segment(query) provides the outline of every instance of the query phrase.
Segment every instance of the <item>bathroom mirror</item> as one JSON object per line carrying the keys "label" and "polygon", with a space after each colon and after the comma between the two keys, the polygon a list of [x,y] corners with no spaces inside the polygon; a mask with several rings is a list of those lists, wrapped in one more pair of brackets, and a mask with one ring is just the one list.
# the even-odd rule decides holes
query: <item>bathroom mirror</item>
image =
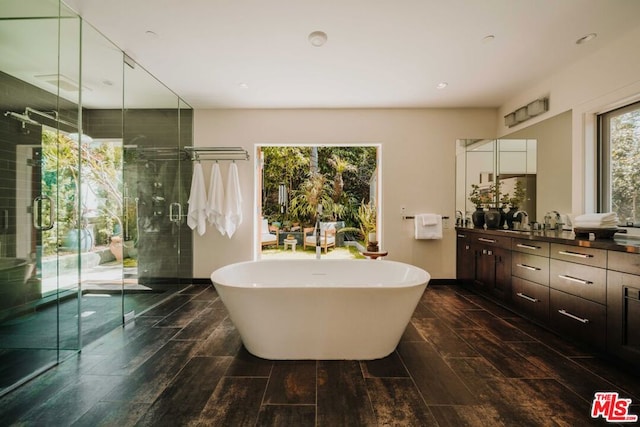
{"label": "bathroom mirror", "polygon": [[508,135],[503,138],[518,139],[535,139],[537,143],[536,206],[536,218],[540,219],[544,218],[545,213],[554,210],[562,214],[572,212],[572,110],[562,113]]}
{"label": "bathroom mirror", "polygon": [[[518,209],[528,213],[530,222],[534,220],[536,199],[537,143],[536,139],[524,139],[507,138],[491,140],[458,140],[456,159],[456,209],[463,218],[468,218],[476,208],[476,204],[471,202],[468,198],[472,190],[476,185],[486,203],[496,204],[499,200],[505,200],[505,204],[511,203]],[[517,190],[524,193],[524,198],[517,202],[513,201]],[[499,194],[497,198],[490,195],[497,183],[499,186]]]}
{"label": "bathroom mirror", "polygon": [[[474,209],[468,198],[472,180],[478,183],[481,175],[488,178],[486,173],[491,171],[504,177],[516,175],[535,175],[535,190],[528,181],[527,196],[534,202],[535,208],[528,208],[529,221],[534,221],[538,218],[543,218],[546,212],[555,210],[561,213],[569,213],[572,209],[571,193],[572,183],[572,111],[565,112],[495,140],[461,139],[457,141],[456,156],[456,211],[469,212]],[[523,141],[527,141],[527,150],[523,150]],[[530,145],[533,140],[536,145]]]}

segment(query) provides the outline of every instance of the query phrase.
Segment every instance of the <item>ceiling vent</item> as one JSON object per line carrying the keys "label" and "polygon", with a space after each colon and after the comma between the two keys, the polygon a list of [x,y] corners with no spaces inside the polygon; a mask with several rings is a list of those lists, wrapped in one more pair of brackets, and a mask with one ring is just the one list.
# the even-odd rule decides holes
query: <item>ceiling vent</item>
{"label": "ceiling vent", "polygon": [[57,87],[61,90],[65,91],[70,92],[78,91],[79,88],[77,82],[66,76],[61,74],[50,74],[46,75],[39,75],[33,76],[42,81]]}
{"label": "ceiling vent", "polygon": [[505,126],[512,127],[548,111],[548,105],[549,101],[547,97],[541,98],[534,101],[525,106],[516,109],[515,111],[504,116],[505,122]]}

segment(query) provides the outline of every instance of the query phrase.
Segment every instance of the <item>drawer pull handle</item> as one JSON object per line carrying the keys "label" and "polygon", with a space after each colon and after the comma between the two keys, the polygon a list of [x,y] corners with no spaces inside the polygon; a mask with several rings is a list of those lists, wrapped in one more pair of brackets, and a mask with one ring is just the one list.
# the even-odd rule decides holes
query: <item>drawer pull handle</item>
{"label": "drawer pull handle", "polygon": [[562,255],[564,255],[582,258],[591,258],[594,256],[590,254],[585,254],[576,252],[568,251],[559,251],[558,253]]}
{"label": "drawer pull handle", "polygon": [[587,285],[593,284],[593,282],[586,280],[581,279],[566,275],[559,274],[558,277],[566,280],[582,284]]}
{"label": "drawer pull handle", "polygon": [[492,239],[482,238],[478,238],[479,241],[490,243],[496,243],[496,240]]}
{"label": "drawer pull handle", "polygon": [[540,300],[531,297],[524,294],[520,292],[519,291],[516,295],[528,301],[535,303],[540,302]]}
{"label": "drawer pull handle", "polygon": [[563,309],[559,309],[558,312],[563,315],[578,321],[584,324],[590,323],[589,322],[589,320],[584,318],[581,318],[570,313]]}
{"label": "drawer pull handle", "polygon": [[532,271],[538,271],[542,269],[535,267],[524,264],[515,264],[519,267]]}
{"label": "drawer pull handle", "polygon": [[465,238],[467,236],[463,234],[457,234],[457,237],[461,238]]}
{"label": "drawer pull handle", "polygon": [[518,243],[516,246],[520,248],[530,249],[533,250],[538,250],[542,248],[538,246],[536,246],[530,245]]}

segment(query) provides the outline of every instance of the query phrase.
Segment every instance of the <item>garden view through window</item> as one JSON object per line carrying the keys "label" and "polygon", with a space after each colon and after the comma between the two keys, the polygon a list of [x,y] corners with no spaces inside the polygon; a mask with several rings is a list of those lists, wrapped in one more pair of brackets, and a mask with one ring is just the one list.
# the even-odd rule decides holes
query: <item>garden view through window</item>
{"label": "garden view through window", "polygon": [[377,236],[378,212],[379,185],[378,146],[259,146],[259,156],[261,168],[261,208],[260,229],[262,258],[291,257],[295,252],[297,257],[310,256],[316,252],[316,229],[320,229],[320,245],[323,256],[346,257],[360,257],[358,249],[366,246],[370,237]]}
{"label": "garden view through window", "polygon": [[640,227],[639,207],[640,203],[640,102],[603,114],[599,116],[600,137],[599,194],[599,207],[601,212],[613,211],[617,214],[621,225]]}

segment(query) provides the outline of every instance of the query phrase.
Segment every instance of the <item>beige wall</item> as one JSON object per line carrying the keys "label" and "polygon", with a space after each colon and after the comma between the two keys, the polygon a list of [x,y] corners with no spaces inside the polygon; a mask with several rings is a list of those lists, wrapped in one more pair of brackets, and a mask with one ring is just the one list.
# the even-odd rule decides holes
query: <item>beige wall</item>
{"label": "beige wall", "polygon": [[572,194],[572,176],[570,164],[572,152],[571,148],[572,138],[572,113],[568,111],[511,134],[509,138],[527,138],[536,139],[537,143],[536,209],[536,222],[542,222],[546,212],[555,211],[562,213],[568,213],[572,212],[571,198]]}
{"label": "beige wall", "polygon": [[[396,109],[328,110],[195,110],[195,146],[242,146],[252,154],[251,161],[237,161],[244,200],[243,208],[244,222],[232,239],[222,236],[210,227],[203,237],[194,233],[194,278],[207,278],[215,268],[231,263],[253,259],[256,248],[254,241],[254,218],[259,207],[255,205],[254,182],[256,166],[254,153],[256,144],[319,144],[344,143],[349,144],[370,143],[381,144],[382,168],[381,204],[382,210],[382,247],[389,252],[388,259],[410,263],[426,269],[435,278],[455,278],[455,236],[452,228],[445,230],[442,241],[417,241],[413,239],[413,221],[401,219],[401,206],[405,207],[407,214],[433,212],[454,217],[455,173],[455,140],[462,138],[495,138],[496,109]],[[225,181],[229,162],[220,162]],[[204,166],[207,183],[211,164],[205,161]]]}
{"label": "beige wall", "polygon": [[[572,212],[576,214],[594,211],[596,198],[595,127],[595,115],[640,99],[640,54],[640,25],[620,38],[606,45],[599,45],[599,39],[594,40],[593,50],[592,54],[537,82],[532,83],[501,106],[497,115],[497,135],[501,137],[570,110],[572,115],[571,148],[572,192],[571,196]],[[510,129],[504,126],[504,115],[542,96],[548,96],[550,100],[550,111]],[[584,48],[589,46],[575,47]]]}

